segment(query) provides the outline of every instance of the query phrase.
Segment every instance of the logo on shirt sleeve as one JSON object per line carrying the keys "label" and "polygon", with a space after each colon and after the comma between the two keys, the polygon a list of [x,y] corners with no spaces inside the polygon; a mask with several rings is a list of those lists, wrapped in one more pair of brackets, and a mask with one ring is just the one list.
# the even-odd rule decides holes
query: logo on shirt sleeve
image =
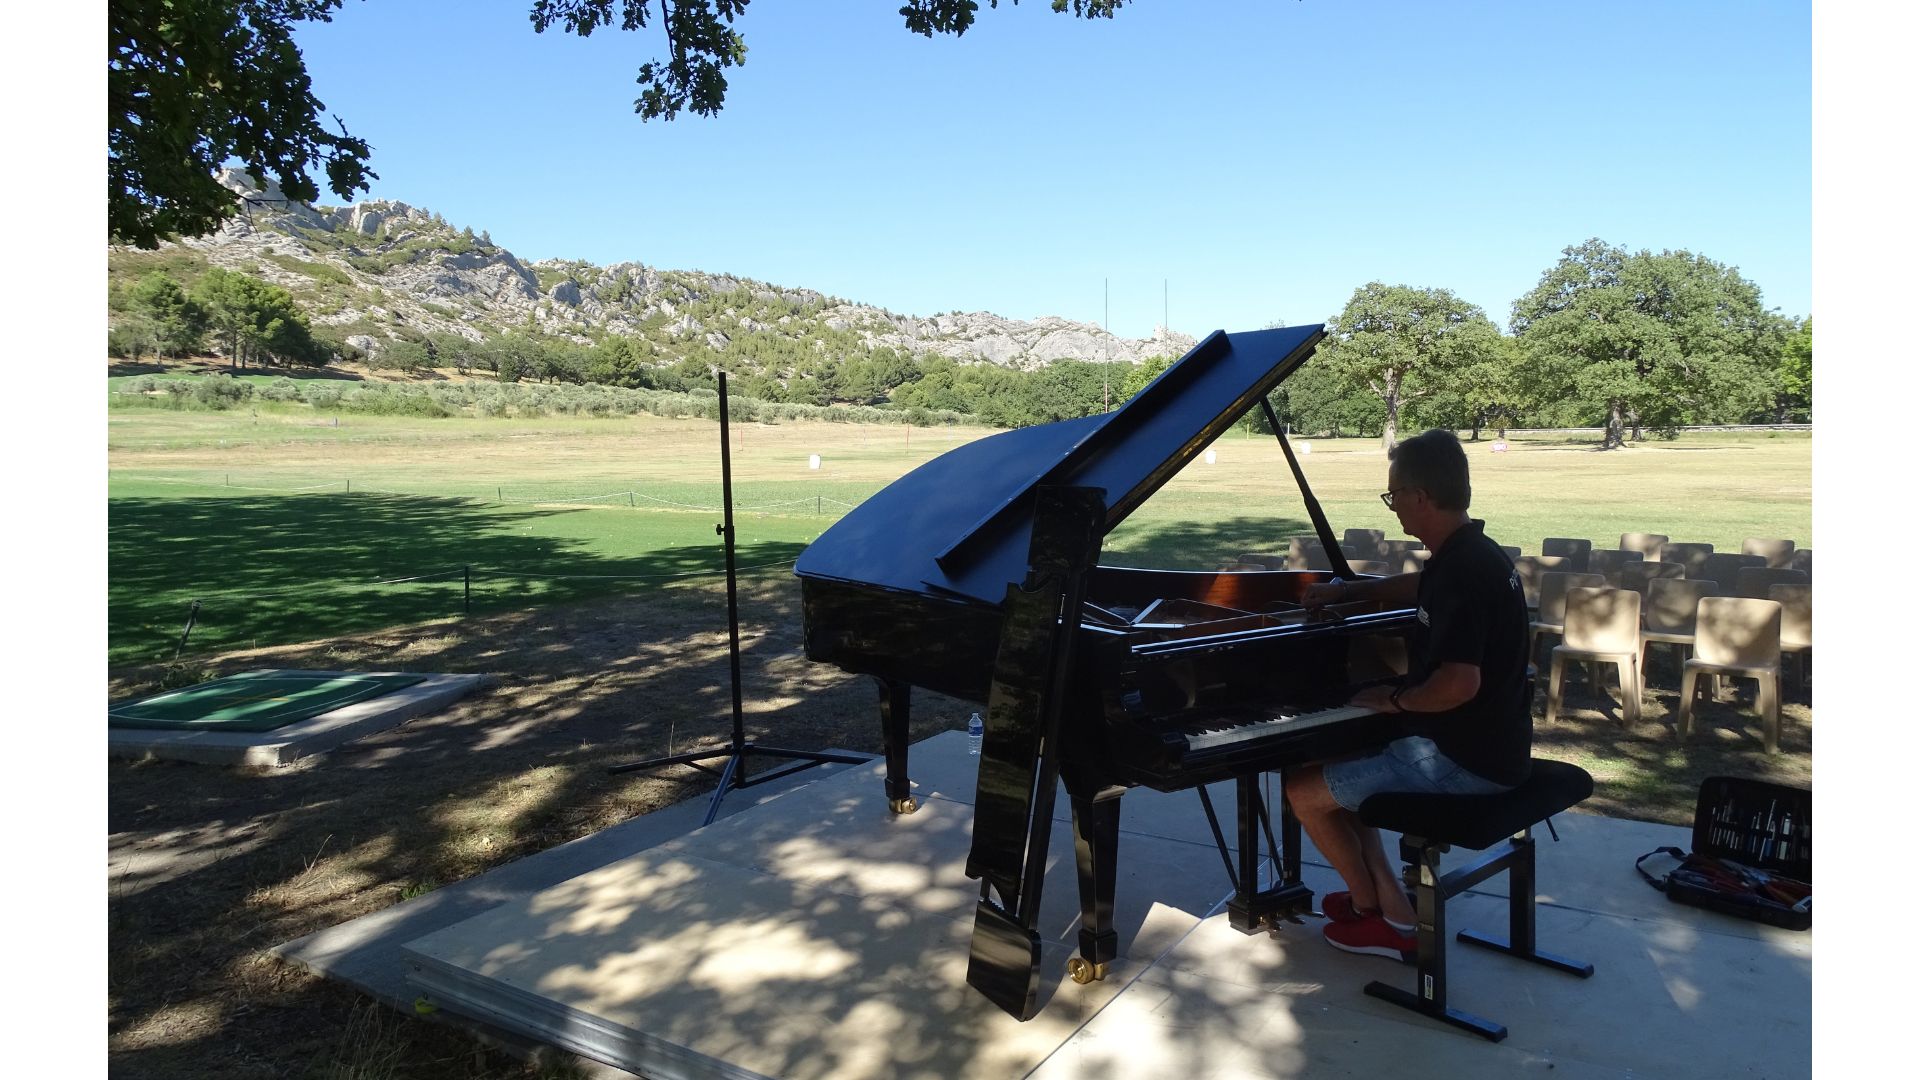
{"label": "logo on shirt sleeve", "polygon": [[1421,625],[1430,627],[1431,623],[1430,617],[1428,611],[1423,607],[1419,607],[1416,612],[1418,621]]}

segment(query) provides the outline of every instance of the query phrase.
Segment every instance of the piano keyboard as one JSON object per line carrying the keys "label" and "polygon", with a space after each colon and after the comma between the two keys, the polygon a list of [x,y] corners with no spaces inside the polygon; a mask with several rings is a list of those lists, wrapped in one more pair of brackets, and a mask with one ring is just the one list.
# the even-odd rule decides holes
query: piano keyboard
{"label": "piano keyboard", "polygon": [[1189,752],[1236,744],[1268,736],[1296,732],[1357,719],[1377,714],[1376,710],[1358,706],[1345,705],[1331,708],[1295,714],[1282,713],[1248,722],[1187,734],[1187,748]]}

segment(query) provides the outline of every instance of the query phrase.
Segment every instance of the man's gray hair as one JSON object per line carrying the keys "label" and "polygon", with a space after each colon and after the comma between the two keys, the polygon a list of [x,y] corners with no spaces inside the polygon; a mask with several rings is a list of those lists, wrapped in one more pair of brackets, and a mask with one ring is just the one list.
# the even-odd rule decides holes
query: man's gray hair
{"label": "man's gray hair", "polygon": [[1466,511],[1472,498],[1467,457],[1457,437],[1449,430],[1434,428],[1399,443],[1389,451],[1389,460],[1399,466],[1400,484],[1423,489],[1440,509]]}

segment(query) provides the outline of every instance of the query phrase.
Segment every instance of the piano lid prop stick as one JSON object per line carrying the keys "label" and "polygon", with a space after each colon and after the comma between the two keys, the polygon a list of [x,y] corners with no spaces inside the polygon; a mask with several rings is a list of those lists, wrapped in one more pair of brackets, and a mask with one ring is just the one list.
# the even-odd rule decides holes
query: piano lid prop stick
{"label": "piano lid prop stick", "polygon": [[1260,404],[1302,492],[1308,512],[1335,574],[1341,579],[1351,581],[1355,576],[1340,546],[1334,539],[1328,522],[1301,469],[1270,402],[1263,394]]}

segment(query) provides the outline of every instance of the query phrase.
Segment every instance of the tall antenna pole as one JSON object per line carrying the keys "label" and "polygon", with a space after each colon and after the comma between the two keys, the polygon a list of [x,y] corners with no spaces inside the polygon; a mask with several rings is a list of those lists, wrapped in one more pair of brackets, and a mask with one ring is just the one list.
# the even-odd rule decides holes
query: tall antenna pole
{"label": "tall antenna pole", "polygon": [[1103,331],[1110,332],[1109,327],[1110,306],[1108,284],[1108,279],[1103,278]]}
{"label": "tall antenna pole", "polygon": [[1167,279],[1163,278],[1163,321],[1162,325],[1170,335],[1170,321],[1168,301],[1168,290]]}

